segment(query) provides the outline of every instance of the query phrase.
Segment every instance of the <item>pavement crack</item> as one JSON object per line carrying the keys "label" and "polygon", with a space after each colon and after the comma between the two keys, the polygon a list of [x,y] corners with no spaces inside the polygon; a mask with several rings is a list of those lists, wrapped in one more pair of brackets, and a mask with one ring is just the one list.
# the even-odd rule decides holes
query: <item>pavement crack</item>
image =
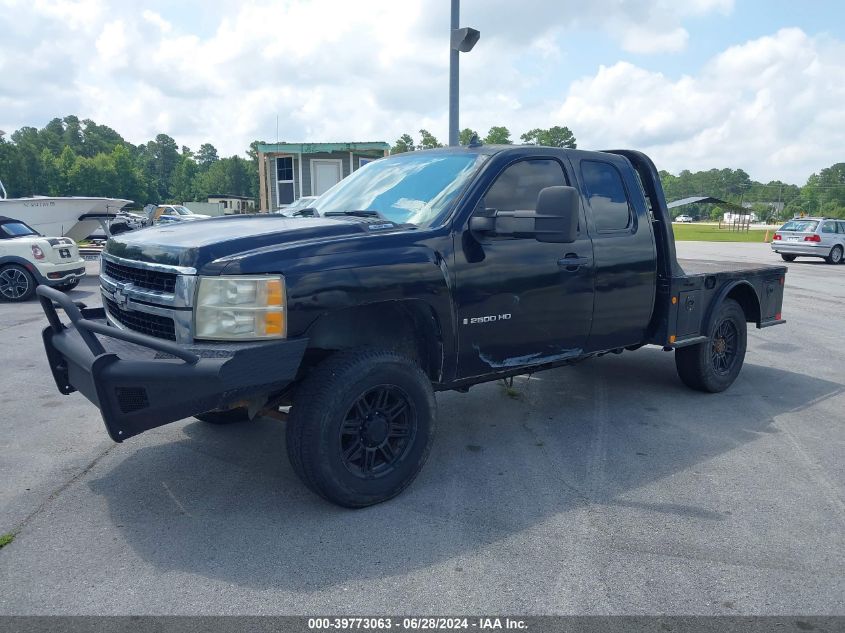
{"label": "pavement crack", "polygon": [[83,469],[50,493],[38,506],[11,529],[10,533],[16,536],[66,490],[94,469],[97,464],[113,450],[118,444],[113,443],[108,446],[91,460]]}

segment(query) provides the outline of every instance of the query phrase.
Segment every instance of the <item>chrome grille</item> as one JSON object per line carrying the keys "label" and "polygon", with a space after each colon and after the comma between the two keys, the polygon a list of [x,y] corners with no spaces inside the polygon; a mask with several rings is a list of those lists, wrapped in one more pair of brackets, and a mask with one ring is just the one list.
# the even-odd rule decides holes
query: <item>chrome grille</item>
{"label": "chrome grille", "polygon": [[178,274],[127,266],[110,261],[104,258],[102,262],[103,266],[103,273],[115,281],[131,283],[139,287],[166,293],[174,293]]}
{"label": "chrome grille", "polygon": [[150,313],[121,309],[117,303],[103,296],[104,304],[110,316],[124,326],[135,331],[151,336],[176,341],[176,331],[174,319]]}

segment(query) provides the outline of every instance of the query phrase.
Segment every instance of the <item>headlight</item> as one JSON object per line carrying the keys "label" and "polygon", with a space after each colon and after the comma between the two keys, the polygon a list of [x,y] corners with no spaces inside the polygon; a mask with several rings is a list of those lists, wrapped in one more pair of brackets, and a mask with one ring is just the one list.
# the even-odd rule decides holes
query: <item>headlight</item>
{"label": "headlight", "polygon": [[286,296],[283,276],[220,276],[216,277],[199,277],[194,322],[195,338],[221,340],[250,340],[270,338],[284,338],[286,334]]}

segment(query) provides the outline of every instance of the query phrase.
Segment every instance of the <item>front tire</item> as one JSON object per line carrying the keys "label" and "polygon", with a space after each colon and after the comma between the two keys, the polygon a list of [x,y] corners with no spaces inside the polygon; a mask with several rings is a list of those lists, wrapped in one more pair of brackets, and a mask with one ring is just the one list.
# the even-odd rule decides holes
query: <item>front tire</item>
{"label": "front tire", "polygon": [[428,457],[435,432],[436,404],[431,383],[420,367],[407,358],[392,351],[361,349],[339,352],[318,365],[304,380],[295,395],[286,429],[287,451],[294,471],[310,489],[327,500],[344,507],[361,508],[385,501],[399,494],[414,480]]}
{"label": "front tire", "polygon": [[22,266],[14,264],[10,264],[0,269],[0,300],[10,302],[20,302],[25,301],[33,296],[37,283],[33,275]]}
{"label": "front tire", "polygon": [[724,391],[734,382],[743,364],[747,342],[747,331],[745,315],[740,305],[732,299],[725,299],[719,307],[708,332],[708,341],[695,345],[676,349],[675,354],[676,367],[680,378],[685,385],[695,390],[712,393]]}
{"label": "front tire", "polygon": [[830,254],[826,259],[827,263],[835,265],[842,263],[843,259],[843,247],[840,245],[835,245],[831,250]]}
{"label": "front tire", "polygon": [[796,255],[785,254],[781,254],[782,259],[787,262],[792,262],[796,259]]}

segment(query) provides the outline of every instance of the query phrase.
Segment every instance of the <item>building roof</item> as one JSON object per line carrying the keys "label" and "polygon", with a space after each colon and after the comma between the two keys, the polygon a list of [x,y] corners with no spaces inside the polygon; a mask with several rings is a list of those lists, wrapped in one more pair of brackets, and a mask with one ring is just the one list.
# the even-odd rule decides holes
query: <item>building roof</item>
{"label": "building roof", "polygon": [[748,213],[749,210],[739,205],[710,196],[698,196],[694,197],[690,197],[674,201],[667,204],[667,208],[672,208],[689,205],[690,204],[716,204],[728,208]]}
{"label": "building roof", "polygon": [[251,200],[254,198],[251,196],[246,196],[230,194],[210,194],[206,197],[211,198],[238,199],[241,200]]}
{"label": "building roof", "polygon": [[272,152],[287,153],[300,153],[304,154],[342,151],[346,152],[353,151],[384,151],[390,148],[389,144],[382,141],[376,142],[346,142],[324,143],[293,143],[257,144],[257,151],[260,153],[268,153]]}

